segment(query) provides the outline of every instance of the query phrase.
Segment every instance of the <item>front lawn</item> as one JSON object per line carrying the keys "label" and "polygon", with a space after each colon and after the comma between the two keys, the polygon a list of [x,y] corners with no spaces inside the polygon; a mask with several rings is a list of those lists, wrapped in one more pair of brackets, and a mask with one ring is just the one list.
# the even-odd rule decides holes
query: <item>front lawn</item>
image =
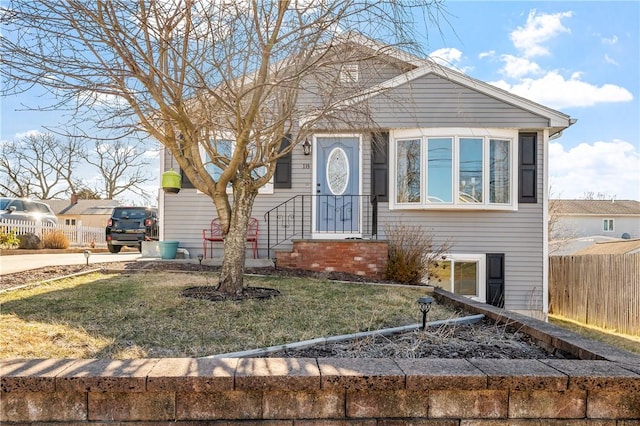
{"label": "front lawn", "polygon": [[[189,287],[216,284],[217,276],[213,274],[187,273],[162,273],[102,275],[96,274],[58,281],[32,288],[0,294],[0,358],[93,358],[198,357],[263,347],[321,337],[416,323],[422,321],[416,299],[426,294],[426,289],[340,283],[302,278],[246,277],[250,286],[274,288],[282,292],[278,298],[263,300],[215,302],[182,297],[181,291]],[[431,320],[449,318],[456,315],[449,309],[435,304],[429,316]]]}

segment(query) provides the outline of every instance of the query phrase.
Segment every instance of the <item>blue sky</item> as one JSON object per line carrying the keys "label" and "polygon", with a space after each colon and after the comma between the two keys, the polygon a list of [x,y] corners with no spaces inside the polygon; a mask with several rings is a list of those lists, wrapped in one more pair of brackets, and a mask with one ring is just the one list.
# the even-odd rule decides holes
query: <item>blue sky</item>
{"label": "blue sky", "polygon": [[[450,1],[445,4],[449,23],[442,22],[440,31],[430,27],[424,50],[440,61],[469,75],[568,114],[579,121],[550,143],[549,172],[552,196],[563,198],[581,198],[588,192],[618,199],[640,199],[640,1],[607,2],[549,1],[534,1],[472,2]],[[17,111],[22,103],[30,106],[47,105],[50,100],[34,91],[24,95],[2,99],[0,140],[10,140],[45,126],[55,127],[65,120],[63,113]],[[148,190],[155,192],[158,184],[152,184]]]}

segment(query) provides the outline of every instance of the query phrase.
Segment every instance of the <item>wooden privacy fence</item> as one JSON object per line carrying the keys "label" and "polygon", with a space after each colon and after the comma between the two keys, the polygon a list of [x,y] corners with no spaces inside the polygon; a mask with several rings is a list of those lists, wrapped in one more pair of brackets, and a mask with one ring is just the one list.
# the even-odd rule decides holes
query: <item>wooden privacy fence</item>
{"label": "wooden privacy fence", "polygon": [[565,256],[550,256],[549,275],[550,313],[571,319],[586,324],[634,336],[640,336],[640,253],[630,254]]}
{"label": "wooden privacy fence", "polygon": [[105,233],[105,228],[99,227],[93,227],[83,226],[81,220],[74,225],[65,225],[61,224],[55,225],[45,224],[41,222],[27,221],[4,219],[0,219],[0,230],[7,232],[14,230],[17,235],[32,233],[42,237],[45,232],[57,230],[61,231],[67,238],[72,246],[78,246],[85,247],[90,246],[92,242],[96,244],[106,244]]}

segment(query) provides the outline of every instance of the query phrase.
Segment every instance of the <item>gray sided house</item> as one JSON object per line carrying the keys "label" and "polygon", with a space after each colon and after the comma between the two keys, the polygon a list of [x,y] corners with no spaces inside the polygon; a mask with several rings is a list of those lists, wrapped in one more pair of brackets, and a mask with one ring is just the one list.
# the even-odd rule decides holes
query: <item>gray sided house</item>
{"label": "gray sided house", "polygon": [[[449,240],[453,243],[446,257],[449,272],[438,285],[448,290],[533,316],[544,317],[548,311],[547,192],[548,141],[573,124],[569,116],[507,92],[453,70],[393,49],[387,49],[388,56],[343,65],[340,71],[348,73],[343,84],[364,79],[374,69],[376,78],[370,78],[373,90],[365,90],[353,103],[366,102],[370,120],[376,125],[365,124],[337,130],[335,125],[317,126],[308,141],[310,147],[297,146],[290,157],[279,161],[273,183],[264,188],[256,200],[252,216],[259,219],[259,258],[274,258],[274,250],[291,250],[293,240],[385,239],[385,227],[395,224],[417,225],[432,233],[437,244]],[[203,252],[202,232],[216,215],[212,202],[185,179],[179,194],[160,194],[161,240],[176,240],[194,256]],[[163,172],[174,166],[167,153],[161,166]],[[222,257],[221,244],[214,243],[214,257]],[[349,114],[349,104],[342,104],[341,112]],[[301,102],[313,103],[313,99],[301,97]]]}
{"label": "gray sided house", "polygon": [[640,238],[640,201],[632,200],[564,200],[559,199],[551,201],[551,210],[556,217],[556,222],[550,238],[555,239],[561,239],[598,236],[614,238],[635,239]]}

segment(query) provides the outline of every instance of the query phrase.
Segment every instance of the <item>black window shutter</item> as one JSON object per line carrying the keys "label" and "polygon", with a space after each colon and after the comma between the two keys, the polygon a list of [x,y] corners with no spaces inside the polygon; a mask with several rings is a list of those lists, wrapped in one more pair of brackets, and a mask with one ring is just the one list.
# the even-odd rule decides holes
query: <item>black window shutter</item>
{"label": "black window shutter", "polygon": [[537,135],[534,133],[521,133],[519,136],[519,188],[519,196],[518,201],[521,203],[537,203]]}
{"label": "black window shutter", "polygon": [[182,169],[180,169],[181,179],[181,187],[186,189],[191,188],[196,188],[188,178]]}
{"label": "black window shutter", "polygon": [[[287,189],[292,187],[292,152],[289,152],[288,154],[281,158],[277,160],[275,172],[274,177],[274,188],[287,188]],[[291,143],[291,135],[286,135],[283,139],[281,145],[281,149],[288,147]]]}
{"label": "black window shutter", "polygon": [[373,133],[371,139],[372,150],[371,161],[371,183],[372,195],[376,195],[380,202],[388,202],[388,182],[389,178],[388,173],[388,156],[389,134],[388,132],[383,132],[381,133]]}
{"label": "black window shutter", "polygon": [[486,253],[486,292],[487,303],[498,307],[503,308],[505,295],[504,289],[505,279],[505,255],[502,253]]}

